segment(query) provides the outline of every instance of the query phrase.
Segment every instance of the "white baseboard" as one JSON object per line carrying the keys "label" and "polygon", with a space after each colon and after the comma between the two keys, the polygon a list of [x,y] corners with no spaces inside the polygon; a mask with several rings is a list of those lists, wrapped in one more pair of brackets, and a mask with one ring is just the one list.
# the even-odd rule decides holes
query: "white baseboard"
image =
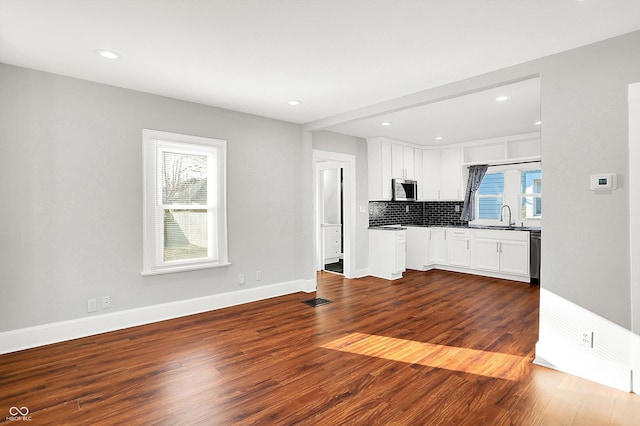
{"label": "white baseboard", "polygon": [[[540,319],[539,340],[536,346],[536,357],[534,363],[570,374],[627,392],[631,392],[632,369],[631,354],[632,332],[545,289],[540,290]],[[593,333],[593,346],[583,345],[581,339],[581,332]]]}
{"label": "white baseboard", "polygon": [[354,278],[362,278],[370,275],[370,270],[371,269],[368,268],[364,269],[357,270],[356,269]]}
{"label": "white baseboard", "polygon": [[599,358],[563,348],[548,344],[544,342],[538,342],[536,345],[536,356],[533,362],[535,364],[550,368],[607,386],[627,392],[631,392],[631,371],[629,367],[621,366]]}
{"label": "white baseboard", "polygon": [[0,354],[8,353],[112,331],[151,323],[223,308],[303,291],[308,293],[316,291],[316,279],[298,280],[265,286],[253,288],[156,305],[54,323],[14,330],[0,333]]}

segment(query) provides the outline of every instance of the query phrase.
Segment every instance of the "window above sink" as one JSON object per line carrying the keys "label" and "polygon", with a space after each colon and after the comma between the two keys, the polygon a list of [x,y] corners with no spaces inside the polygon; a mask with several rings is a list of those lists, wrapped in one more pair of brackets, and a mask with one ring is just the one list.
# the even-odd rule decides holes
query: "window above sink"
{"label": "window above sink", "polygon": [[476,220],[469,222],[473,226],[491,226],[508,227],[512,224],[518,227],[542,227],[542,169],[540,161],[520,164],[490,166],[487,171],[475,196],[475,201]]}

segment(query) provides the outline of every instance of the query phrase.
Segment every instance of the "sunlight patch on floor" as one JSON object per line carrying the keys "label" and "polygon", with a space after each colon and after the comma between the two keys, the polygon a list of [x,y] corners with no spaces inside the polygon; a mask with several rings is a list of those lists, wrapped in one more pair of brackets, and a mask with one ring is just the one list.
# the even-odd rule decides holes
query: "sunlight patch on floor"
{"label": "sunlight patch on floor", "polygon": [[420,342],[396,338],[358,333],[352,333],[321,346],[322,348],[420,365],[514,381],[519,379],[522,374],[522,366],[530,361],[525,357],[508,354]]}

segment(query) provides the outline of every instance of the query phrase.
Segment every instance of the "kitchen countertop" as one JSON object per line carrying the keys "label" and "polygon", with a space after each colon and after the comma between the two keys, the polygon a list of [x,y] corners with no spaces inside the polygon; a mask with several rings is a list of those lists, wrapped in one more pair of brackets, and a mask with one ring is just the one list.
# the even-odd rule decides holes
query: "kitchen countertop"
{"label": "kitchen countertop", "polygon": [[[401,226],[392,226],[386,225],[388,226],[377,226],[369,227],[368,229],[372,230],[376,230],[391,231],[405,230],[407,229],[405,225]],[[406,225],[409,226],[414,226],[412,225]]]}
{"label": "kitchen countertop", "polygon": [[373,229],[390,230],[397,229],[401,226],[401,229],[406,229],[406,227],[417,227],[440,228],[463,228],[470,229],[493,230],[527,231],[532,232],[541,232],[543,228],[539,227],[513,227],[501,226],[467,225],[429,225],[407,224],[402,224],[402,225],[389,225],[381,226],[369,227],[369,229]]}

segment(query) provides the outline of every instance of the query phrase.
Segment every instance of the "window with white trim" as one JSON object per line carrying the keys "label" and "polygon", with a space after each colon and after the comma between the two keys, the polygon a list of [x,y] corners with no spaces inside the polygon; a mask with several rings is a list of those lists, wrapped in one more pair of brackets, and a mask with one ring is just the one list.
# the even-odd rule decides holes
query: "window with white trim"
{"label": "window with white trim", "polygon": [[541,219],[542,215],[542,207],[541,203],[542,199],[542,172],[539,168],[535,170],[521,170],[521,214],[520,216],[522,220]]}
{"label": "window with white trim", "polygon": [[150,275],[224,266],[229,265],[227,251],[226,208],[226,141],[222,140],[143,129],[143,167],[144,173],[143,198],[143,275]]}
{"label": "window with white trim", "polygon": [[476,209],[476,220],[469,222],[474,225],[488,225],[507,226],[509,211],[511,209],[511,223],[527,226],[541,226],[542,214],[542,175],[541,162],[526,164],[504,165],[490,166],[479,187],[475,197]]}

